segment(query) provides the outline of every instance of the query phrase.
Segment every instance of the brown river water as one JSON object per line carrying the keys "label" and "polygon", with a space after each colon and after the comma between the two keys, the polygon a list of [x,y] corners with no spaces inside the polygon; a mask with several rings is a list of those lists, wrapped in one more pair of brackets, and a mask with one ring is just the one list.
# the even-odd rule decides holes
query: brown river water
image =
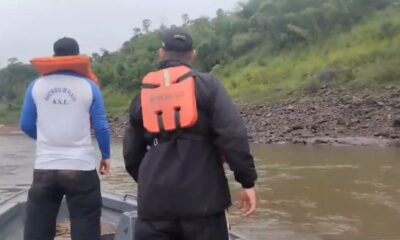
{"label": "brown river water", "polygon": [[[259,177],[257,186],[259,201],[259,208],[256,216],[249,219],[242,219],[234,206],[230,211],[230,219],[233,226],[233,230],[253,240],[359,240],[400,240],[400,149],[390,148],[378,148],[280,145],[257,145],[252,148],[256,161]],[[28,188],[31,181],[34,151],[34,142],[23,136],[0,136],[0,201],[8,196],[17,188]],[[123,194],[127,193],[135,194],[136,186],[124,170],[121,152],[122,148],[120,140],[115,140],[113,147],[113,171],[111,176],[102,178],[103,190]],[[231,181],[233,198],[236,199],[239,185]],[[227,170],[228,177],[232,180],[232,174]]]}

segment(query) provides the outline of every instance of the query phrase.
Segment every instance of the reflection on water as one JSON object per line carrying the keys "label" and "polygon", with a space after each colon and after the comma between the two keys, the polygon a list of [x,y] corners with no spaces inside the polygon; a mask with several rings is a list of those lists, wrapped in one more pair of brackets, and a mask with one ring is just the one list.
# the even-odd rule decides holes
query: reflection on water
{"label": "reflection on water", "polygon": [[[255,240],[285,240],[289,239],[304,240],[351,240],[400,239],[400,149],[331,147],[309,146],[270,145],[253,147],[253,151],[257,159],[257,164],[259,176],[257,187],[259,198],[259,209],[256,217],[249,219],[242,219],[238,211],[234,206],[231,210],[231,222],[235,230]],[[0,200],[11,195],[10,187],[25,187],[31,182],[31,170],[33,162],[34,143],[21,136],[13,137],[0,137]],[[113,149],[114,158],[112,175],[102,178],[103,190],[113,192],[134,194],[137,187],[125,172],[122,161],[120,141],[116,140]],[[228,171],[228,176],[231,180],[232,193],[235,199],[240,188],[239,184],[233,182],[233,175]]]}

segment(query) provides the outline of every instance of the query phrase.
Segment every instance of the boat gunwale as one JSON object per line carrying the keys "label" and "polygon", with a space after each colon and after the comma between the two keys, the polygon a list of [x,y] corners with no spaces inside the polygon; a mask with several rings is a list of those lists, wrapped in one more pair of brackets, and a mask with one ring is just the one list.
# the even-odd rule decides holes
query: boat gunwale
{"label": "boat gunwale", "polygon": [[20,191],[13,194],[0,202],[0,226],[4,225],[5,224],[17,216],[21,211],[21,207],[26,201],[28,190],[25,189]]}
{"label": "boat gunwale", "polygon": [[[16,216],[21,213],[21,207],[25,204],[27,200],[28,190],[25,189],[18,192],[9,197],[7,197],[4,201],[0,202],[0,226],[1,226],[11,220]],[[136,211],[137,209],[137,201],[135,197],[129,198],[126,196],[123,197],[122,195],[105,192],[102,192],[103,208],[120,213]],[[233,232],[229,231],[230,236],[237,240],[245,240],[247,239]]]}
{"label": "boat gunwale", "polygon": [[102,193],[103,208],[105,208],[109,210],[113,210],[122,213],[126,212],[135,211],[137,210],[137,203],[136,199],[127,199],[126,197],[122,197],[121,195],[105,192]]}

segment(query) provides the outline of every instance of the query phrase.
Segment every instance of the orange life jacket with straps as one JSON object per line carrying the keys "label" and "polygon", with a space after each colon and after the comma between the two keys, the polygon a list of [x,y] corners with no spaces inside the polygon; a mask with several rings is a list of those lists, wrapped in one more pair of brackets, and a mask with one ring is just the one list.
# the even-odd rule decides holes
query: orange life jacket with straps
{"label": "orange life jacket with straps", "polygon": [[167,132],[193,127],[197,122],[198,116],[195,86],[195,77],[191,69],[185,66],[178,66],[164,69],[156,72],[151,72],[144,78],[141,93],[141,99],[143,119],[145,129],[151,133],[157,134]]}
{"label": "orange life jacket with straps", "polygon": [[48,75],[54,73],[61,71],[71,71],[79,74],[90,79],[100,87],[100,83],[97,77],[92,70],[91,65],[91,61],[90,57],[81,55],[79,56],[52,57],[44,58],[36,58],[31,60],[31,64],[35,67],[42,76]]}

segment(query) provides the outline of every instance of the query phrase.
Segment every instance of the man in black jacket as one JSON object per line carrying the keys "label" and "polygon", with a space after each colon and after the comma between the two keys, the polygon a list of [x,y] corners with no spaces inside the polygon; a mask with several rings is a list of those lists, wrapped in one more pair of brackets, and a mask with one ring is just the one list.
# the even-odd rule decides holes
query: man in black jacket
{"label": "man in black jacket", "polygon": [[[135,240],[177,239],[192,240],[202,239],[213,240],[229,240],[226,216],[224,211],[231,206],[231,201],[229,189],[223,166],[224,159],[234,173],[236,181],[241,184],[243,188],[240,194],[240,203],[244,216],[249,216],[253,214],[256,208],[256,196],[254,187],[257,176],[253,158],[250,153],[247,132],[246,128],[238,112],[224,88],[216,78],[209,74],[193,71],[195,76],[195,86],[198,115],[197,123],[191,128],[163,134],[152,134],[144,128],[141,97],[137,97],[133,102],[130,111],[130,121],[124,137],[124,156],[126,169],[138,184],[138,210],[139,218],[135,227]],[[185,30],[174,28],[167,31],[163,39],[162,47],[159,51],[160,62],[160,70],[180,66],[190,67],[196,56],[191,37]]]}

